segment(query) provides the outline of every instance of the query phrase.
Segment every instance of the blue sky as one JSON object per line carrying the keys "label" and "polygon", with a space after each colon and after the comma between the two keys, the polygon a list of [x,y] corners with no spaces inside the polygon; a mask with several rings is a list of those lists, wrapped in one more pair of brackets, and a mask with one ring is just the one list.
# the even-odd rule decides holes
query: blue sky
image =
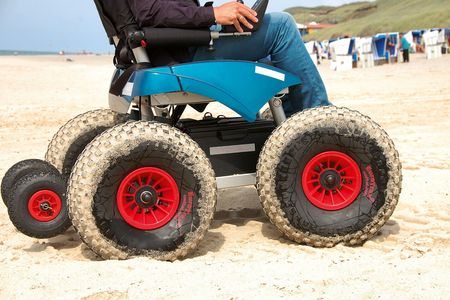
{"label": "blue sky", "polygon": [[[84,50],[96,52],[106,52],[111,51],[94,5],[93,0],[0,0],[0,49],[7,50],[59,51],[76,52]],[[335,0],[317,0],[313,1],[299,0],[272,0],[268,11],[281,11],[289,7],[298,6],[337,5],[355,1]],[[226,0],[215,1],[216,5],[226,2]],[[252,4],[255,0],[247,0],[247,4]]]}

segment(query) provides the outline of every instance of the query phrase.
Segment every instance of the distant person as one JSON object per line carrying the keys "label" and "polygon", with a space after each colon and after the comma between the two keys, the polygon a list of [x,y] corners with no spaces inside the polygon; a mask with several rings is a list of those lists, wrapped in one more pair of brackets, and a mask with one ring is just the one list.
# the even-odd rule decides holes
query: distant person
{"label": "distant person", "polygon": [[394,49],[395,49],[395,45],[392,39],[392,38],[389,33],[386,33],[386,57],[387,63],[391,63],[391,54],[395,52]]}
{"label": "distant person", "polygon": [[313,47],[313,53],[316,54],[317,60],[317,64],[320,64],[320,59],[319,50],[317,46],[316,42],[314,42]]}
{"label": "distant person", "polygon": [[407,37],[403,34],[400,34],[401,43],[401,47],[403,55],[403,62],[405,63],[409,63],[410,59],[409,58],[409,53],[411,45],[406,38]]}
{"label": "distant person", "polygon": [[450,53],[450,37],[449,35],[448,39],[447,43],[448,41],[448,46],[447,50],[449,50],[446,52]]}

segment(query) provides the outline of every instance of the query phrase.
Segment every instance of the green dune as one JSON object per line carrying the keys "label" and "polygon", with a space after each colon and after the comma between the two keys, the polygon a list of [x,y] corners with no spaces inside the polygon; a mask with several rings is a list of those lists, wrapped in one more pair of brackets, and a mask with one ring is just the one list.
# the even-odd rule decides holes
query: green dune
{"label": "green dune", "polygon": [[380,0],[372,2],[359,2],[336,7],[321,6],[313,8],[295,7],[286,10],[293,15],[298,23],[307,23],[312,22],[337,24],[335,27],[314,32],[307,36],[306,39],[327,39],[345,35],[354,36],[367,36],[382,32],[399,32],[408,31],[412,29],[427,28],[435,28],[450,27],[450,0]]}

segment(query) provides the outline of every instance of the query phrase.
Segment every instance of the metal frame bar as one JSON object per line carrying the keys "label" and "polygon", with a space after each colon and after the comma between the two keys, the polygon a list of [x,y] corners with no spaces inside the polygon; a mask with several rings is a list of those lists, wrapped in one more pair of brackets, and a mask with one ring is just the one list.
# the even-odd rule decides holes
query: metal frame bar
{"label": "metal frame bar", "polygon": [[269,102],[269,104],[272,114],[277,125],[281,125],[287,119],[284,111],[282,105],[282,101],[280,98],[274,97]]}
{"label": "metal frame bar", "polygon": [[252,185],[256,185],[256,173],[252,173],[248,174],[244,174],[234,175],[228,176],[216,177],[217,187],[219,189],[233,188],[247,186]]}

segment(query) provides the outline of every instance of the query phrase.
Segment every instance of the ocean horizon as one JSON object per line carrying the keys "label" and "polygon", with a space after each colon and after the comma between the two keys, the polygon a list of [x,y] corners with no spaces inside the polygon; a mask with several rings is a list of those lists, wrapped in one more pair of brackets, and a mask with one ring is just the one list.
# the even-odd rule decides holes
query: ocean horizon
{"label": "ocean horizon", "polygon": [[[45,51],[36,51],[16,50],[0,50],[0,56],[28,56],[49,55],[59,55],[59,52]],[[90,55],[104,55],[111,54],[112,52],[108,53],[104,53],[86,52],[66,52],[63,54],[68,55],[81,55],[85,54]]]}
{"label": "ocean horizon", "polygon": [[0,56],[10,56],[15,55],[13,56],[24,55],[57,55],[58,53],[59,52],[41,51],[33,51],[15,50],[0,50]]}

